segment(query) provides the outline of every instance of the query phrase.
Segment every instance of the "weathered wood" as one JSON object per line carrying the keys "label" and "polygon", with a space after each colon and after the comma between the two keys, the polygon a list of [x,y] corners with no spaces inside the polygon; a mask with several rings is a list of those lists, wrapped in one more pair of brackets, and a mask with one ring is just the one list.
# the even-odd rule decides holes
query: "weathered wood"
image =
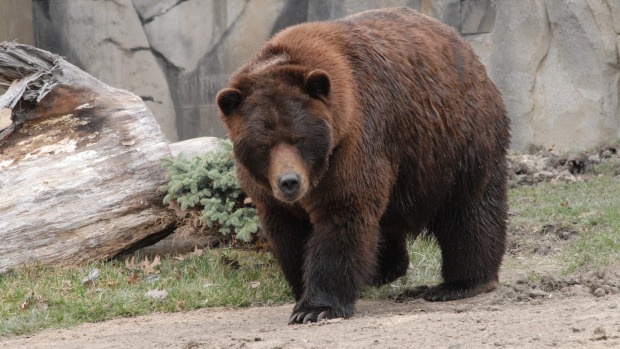
{"label": "weathered wood", "polygon": [[13,109],[12,124],[0,132],[0,272],[32,262],[49,263],[72,262],[109,258],[166,235],[174,223],[174,215],[162,205],[162,194],[157,190],[165,178],[159,159],[171,155],[157,123],[140,98],[128,92],[107,86],[56,55],[28,46],[5,42],[0,45],[0,83],[10,84],[8,90],[0,99],[0,110],[5,107]]}
{"label": "weathered wood", "polygon": [[204,232],[187,232],[175,231],[174,233],[159,241],[155,244],[141,248],[138,252],[140,255],[147,256],[154,256],[158,255],[162,256],[173,255],[180,255],[189,253],[199,249],[211,248],[220,244],[221,242],[217,235],[211,234]]}

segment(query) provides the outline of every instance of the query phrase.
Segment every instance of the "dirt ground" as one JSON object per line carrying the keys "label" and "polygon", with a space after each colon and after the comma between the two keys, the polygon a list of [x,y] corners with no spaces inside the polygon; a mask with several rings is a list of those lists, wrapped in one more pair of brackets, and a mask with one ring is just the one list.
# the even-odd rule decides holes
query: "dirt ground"
{"label": "dirt ground", "polygon": [[598,297],[586,292],[571,296],[563,292],[556,293],[534,292],[521,301],[511,295],[518,293],[512,287],[504,286],[497,291],[462,301],[443,303],[431,303],[420,300],[398,303],[391,301],[361,301],[356,316],[347,320],[338,319],[311,325],[286,326],[292,305],[273,307],[258,307],[240,310],[222,309],[206,309],[184,313],[160,314],[82,325],[66,330],[47,330],[31,335],[0,340],[0,348],[90,348],[94,349],[113,348],[366,348],[543,348],[547,347],[568,348],[620,348],[620,293]]}

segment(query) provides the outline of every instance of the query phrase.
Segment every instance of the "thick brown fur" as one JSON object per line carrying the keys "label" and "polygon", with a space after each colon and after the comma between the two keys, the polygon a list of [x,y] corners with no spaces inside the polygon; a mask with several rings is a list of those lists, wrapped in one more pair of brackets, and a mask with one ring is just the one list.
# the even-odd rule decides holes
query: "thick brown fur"
{"label": "thick brown fur", "polygon": [[256,204],[264,229],[297,301],[290,323],[298,323],[352,315],[359,289],[366,284],[385,284],[405,274],[409,263],[405,237],[427,231],[435,236],[441,248],[443,260],[443,283],[424,294],[427,300],[453,300],[492,290],[498,282],[498,274],[505,248],[507,210],[505,157],[509,142],[509,121],[502,99],[473,50],[450,27],[407,8],[365,12],[333,22],[306,23],[286,29],[270,40],[256,57],[232,76],[229,86],[218,94],[217,100],[234,146],[239,181]]}

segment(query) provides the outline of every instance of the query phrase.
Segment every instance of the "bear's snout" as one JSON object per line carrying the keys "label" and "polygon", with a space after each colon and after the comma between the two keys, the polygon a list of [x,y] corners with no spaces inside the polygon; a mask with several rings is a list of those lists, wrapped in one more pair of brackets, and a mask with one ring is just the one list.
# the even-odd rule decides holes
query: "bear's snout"
{"label": "bear's snout", "polygon": [[274,196],[279,200],[286,202],[293,202],[299,199],[305,195],[308,189],[309,183],[308,172],[305,163],[296,147],[290,144],[284,143],[280,143],[272,148],[270,155],[269,172],[269,181],[271,185]]}
{"label": "bear's snout", "polygon": [[287,173],[283,175],[278,179],[278,186],[286,198],[291,200],[295,198],[299,191],[301,183],[301,179],[298,173]]}

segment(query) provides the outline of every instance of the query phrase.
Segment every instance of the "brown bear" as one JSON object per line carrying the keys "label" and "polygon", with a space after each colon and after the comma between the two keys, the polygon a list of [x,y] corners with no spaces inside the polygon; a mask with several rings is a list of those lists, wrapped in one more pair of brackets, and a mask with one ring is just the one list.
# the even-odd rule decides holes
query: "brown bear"
{"label": "brown bear", "polygon": [[256,206],[264,231],[297,301],[289,323],[303,323],[338,317],[351,317],[360,288],[367,284],[380,285],[393,281],[407,272],[409,261],[405,238],[426,232],[433,235],[441,248],[443,284],[428,289],[424,296],[429,301],[445,301],[468,297],[495,289],[505,248],[507,209],[506,151],[509,146],[509,120],[501,97],[473,50],[449,26],[406,8],[368,11],[332,22],[307,23],[288,28],[271,38],[253,59],[232,75],[229,85],[217,94],[217,103],[233,144],[239,180]]}

